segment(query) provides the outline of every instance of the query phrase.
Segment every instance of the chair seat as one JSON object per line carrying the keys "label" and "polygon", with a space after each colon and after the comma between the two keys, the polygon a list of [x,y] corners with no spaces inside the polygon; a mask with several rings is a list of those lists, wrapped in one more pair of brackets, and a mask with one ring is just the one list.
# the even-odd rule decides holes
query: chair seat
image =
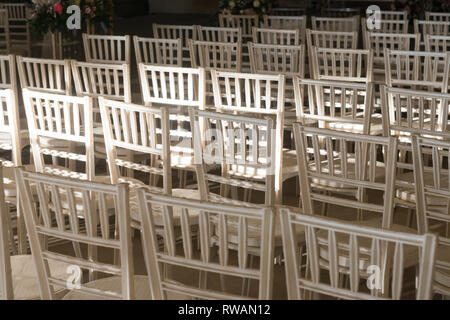
{"label": "chair seat", "polygon": [[[39,285],[36,273],[34,261],[31,255],[16,255],[11,257],[12,281],[13,283],[14,299],[19,300],[23,300],[40,299],[40,294]],[[49,261],[49,266],[52,276],[58,279],[65,281],[70,275],[67,271],[70,264],[52,261]],[[55,287],[55,293],[57,294],[65,290],[65,288]]]}
{"label": "chair seat", "polygon": [[[341,272],[347,272],[350,266],[349,247],[349,238],[348,234],[336,233],[336,238],[338,245],[339,256],[338,260],[339,266]],[[367,268],[371,264],[370,260],[371,240],[367,238],[358,237],[359,253],[359,268],[362,275],[366,275]],[[318,249],[322,267],[327,267],[329,263],[328,242],[328,231],[322,229],[317,232],[317,237],[320,249]],[[404,264],[405,268],[409,267],[418,262],[418,252],[416,248],[411,246],[406,246],[404,254],[405,259]],[[355,221],[352,223],[369,227],[374,227],[381,228],[381,219],[369,219],[371,220],[359,221]],[[411,233],[417,234],[417,231],[402,225],[393,224],[391,229],[398,232]]]}
{"label": "chair seat", "polygon": [[[335,122],[334,122],[327,122],[326,127],[333,130],[342,131],[352,133],[358,133],[363,134],[364,132],[364,124],[362,123]],[[370,126],[370,135],[381,135],[383,132],[383,127],[381,121],[382,120],[378,118],[374,118],[373,122]]]}
{"label": "chair seat", "polygon": [[[414,204],[416,203],[416,199],[415,190],[413,187],[409,188],[404,187],[400,187],[396,189],[396,198]],[[448,200],[443,197],[439,197],[431,196],[427,195],[426,200],[428,205],[435,206],[434,210],[442,209],[445,213],[447,208]],[[408,172],[397,175],[397,179],[411,184],[412,186],[414,183],[414,172]],[[425,185],[431,185],[433,182],[433,177],[432,173],[425,172],[424,179]],[[448,183],[446,176],[441,178],[442,185],[447,185]]]}

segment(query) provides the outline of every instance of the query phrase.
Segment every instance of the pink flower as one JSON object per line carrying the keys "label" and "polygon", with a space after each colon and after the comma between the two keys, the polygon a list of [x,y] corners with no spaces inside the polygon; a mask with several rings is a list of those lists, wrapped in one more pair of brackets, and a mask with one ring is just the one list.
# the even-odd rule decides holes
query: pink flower
{"label": "pink flower", "polygon": [[63,10],[63,8],[60,2],[56,2],[53,7],[53,11],[61,15]]}
{"label": "pink flower", "polygon": [[90,7],[86,7],[85,9],[85,13],[88,14],[92,13],[91,12],[91,11]]}

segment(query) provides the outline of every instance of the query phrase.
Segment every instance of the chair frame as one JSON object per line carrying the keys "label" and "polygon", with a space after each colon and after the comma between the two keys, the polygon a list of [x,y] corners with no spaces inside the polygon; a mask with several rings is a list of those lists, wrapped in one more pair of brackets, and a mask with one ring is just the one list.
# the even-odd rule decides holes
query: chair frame
{"label": "chair frame", "polygon": [[148,38],[133,36],[134,47],[136,56],[136,63],[149,63],[153,64],[175,66],[182,67],[183,63],[182,59],[183,49],[181,39],[168,39]]}
{"label": "chair frame", "polygon": [[126,64],[130,64],[131,62],[130,48],[131,44],[129,35],[124,36],[96,35],[83,33],[83,43],[85,55],[85,62],[99,63]]}

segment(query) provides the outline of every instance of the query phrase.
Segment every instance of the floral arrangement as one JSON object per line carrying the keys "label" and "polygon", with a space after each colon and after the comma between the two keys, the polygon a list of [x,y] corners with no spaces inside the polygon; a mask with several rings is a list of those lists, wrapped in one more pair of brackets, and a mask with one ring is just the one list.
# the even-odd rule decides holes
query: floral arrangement
{"label": "floral arrangement", "polygon": [[276,0],[220,0],[219,8],[222,13],[241,14],[245,14],[249,15],[254,14],[262,15],[267,13],[271,8],[277,6]]}
{"label": "floral arrangement", "polygon": [[109,24],[112,14],[112,6],[111,1],[106,0],[33,0],[34,5],[34,9],[29,21],[30,28],[35,34],[42,35],[46,34],[49,32],[62,32],[67,31],[67,20],[70,16],[67,12],[67,8],[72,5],[76,5],[80,7],[82,23],[89,21],[92,23],[98,23]]}

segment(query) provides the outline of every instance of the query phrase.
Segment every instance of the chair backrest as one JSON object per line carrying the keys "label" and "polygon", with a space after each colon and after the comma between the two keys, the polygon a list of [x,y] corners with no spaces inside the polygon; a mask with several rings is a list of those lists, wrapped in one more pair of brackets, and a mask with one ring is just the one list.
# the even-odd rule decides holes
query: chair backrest
{"label": "chair backrest", "polygon": [[[294,123],[294,134],[296,147],[301,192],[302,206],[305,213],[316,214],[312,201],[334,204],[340,207],[352,208],[377,213],[382,215],[382,228],[390,228],[393,222],[394,205],[395,161],[397,146],[397,137],[386,137],[372,136],[326,129],[302,126],[298,123]],[[345,199],[338,195],[331,193],[324,194],[321,186],[325,188],[331,185],[342,191],[352,189],[360,193],[359,200]],[[366,197],[361,195],[375,191],[383,192],[384,198],[382,203],[371,201]],[[381,166],[379,162],[381,153],[384,153],[385,162]],[[380,181],[377,177],[383,176],[384,180]]]}
{"label": "chair backrest", "polygon": [[208,70],[213,69],[217,69],[225,71],[232,71],[237,72],[241,71],[242,55],[242,47],[240,42],[231,43],[225,42],[190,41],[189,44],[192,68],[202,67]]}
{"label": "chair backrest", "polygon": [[253,27],[252,33],[253,35],[253,42],[256,43],[277,45],[300,45],[300,33],[298,29],[289,30],[266,28],[261,28]]}
{"label": "chair backrest", "polygon": [[[46,173],[92,181],[95,176],[94,148],[93,139],[93,113],[92,98],[87,96],[79,97],[46,93],[38,91],[23,89],[23,94],[34,164],[37,172]],[[69,167],[50,165],[44,159],[44,155],[66,160],[73,160],[86,163],[84,172],[78,172],[69,163]],[[80,151],[80,147],[85,150]]]}
{"label": "chair backrest", "polygon": [[409,14],[405,11],[393,11],[381,10],[380,12],[381,20],[399,20],[404,21],[402,20],[407,20],[407,15]]}
{"label": "chair backrest", "polygon": [[425,20],[432,21],[445,21],[450,22],[450,13],[440,12],[430,12],[426,11],[425,14]]}
{"label": "chair backrest", "polygon": [[371,82],[373,78],[373,51],[371,50],[337,49],[329,48],[311,47],[314,79],[321,80],[335,80],[355,82]]}
{"label": "chair backrest", "polygon": [[449,129],[450,131],[450,120],[448,120],[448,113],[450,109],[450,94],[446,94],[404,89],[392,87],[382,86],[382,106],[384,109],[382,113],[385,118],[385,131],[384,135],[390,135],[399,136],[401,142],[410,143],[412,135],[416,134],[424,136],[428,136],[442,135],[450,139]]}
{"label": "chair backrest", "polygon": [[190,61],[189,54],[189,40],[197,40],[197,31],[195,25],[172,25],[158,24],[154,23],[152,26],[153,30],[153,37],[160,39],[171,39],[173,40],[178,39],[182,39],[183,55],[183,66],[189,66]]}
{"label": "chair backrest", "polygon": [[137,64],[142,63],[148,63],[160,65],[178,66],[182,67],[183,63],[182,59],[183,53],[182,39],[168,39],[146,38],[135,36],[133,38]]}
{"label": "chair backrest", "polygon": [[[46,300],[55,298],[55,287],[86,293],[101,298],[134,299],[134,270],[130,224],[129,193],[126,185],[121,184],[115,185],[87,182],[43,174],[29,172],[19,167],[15,171],[16,180],[23,199],[24,216],[30,240],[30,244],[42,299]],[[84,284],[83,273],[88,271],[117,276],[121,277],[121,288],[117,292],[113,289],[92,288]],[[67,270],[80,276],[80,282],[67,286],[68,281],[58,278],[51,274],[49,266],[53,262],[64,262],[73,267]],[[48,239],[59,239],[70,245],[78,246],[82,244],[88,246],[88,254],[82,254],[81,249],[76,256],[70,249],[63,252],[49,249],[42,245],[44,236]],[[114,264],[101,259],[91,252],[98,249],[109,250],[114,249],[120,259],[120,264]],[[117,226],[117,232],[110,226],[113,218]],[[31,188],[37,188],[37,200]],[[106,203],[115,203],[107,207]]]}
{"label": "chair backrest", "polygon": [[344,18],[319,17],[314,16],[311,19],[311,26],[313,30],[328,31],[354,32],[359,32],[359,25],[360,23],[359,16],[356,16]]}
{"label": "chair backrest", "polygon": [[243,42],[245,42],[252,39],[252,27],[259,27],[259,15],[241,15],[223,14],[219,14],[219,23],[220,27],[235,28],[241,28],[242,32],[242,36]]}
{"label": "chair backrest", "polygon": [[439,53],[416,51],[405,51],[385,49],[384,57],[385,59],[385,65],[386,85],[391,86],[430,91],[434,91],[447,92],[448,88],[450,53]]}
{"label": "chair backrest", "polygon": [[12,45],[25,45],[26,51],[28,55],[31,54],[31,36],[28,22],[29,18],[29,5],[22,3],[0,3],[0,9],[6,9],[8,13],[9,26],[10,30],[10,39]]}
{"label": "chair backrest", "polygon": [[[209,181],[219,183],[222,197],[228,198],[232,186],[265,192],[265,205],[273,205],[275,201],[276,190],[275,181],[279,167],[276,162],[277,155],[276,146],[276,132],[272,119],[258,119],[253,117],[234,115],[223,113],[189,109],[194,143],[194,158],[200,195],[202,200],[214,200],[213,194],[209,191]],[[221,174],[208,173],[207,165],[221,165]],[[242,181],[243,177],[251,177],[259,181]],[[205,128],[202,135],[200,121]]]}
{"label": "chair backrest", "polygon": [[262,74],[271,74],[276,75],[281,74],[291,78],[295,75],[302,77],[304,77],[305,69],[305,45],[285,45],[248,43],[250,56],[251,68],[251,73]]}
{"label": "chair backrest", "polygon": [[274,29],[295,30],[299,30],[300,43],[305,44],[306,39],[305,32],[307,24],[307,15],[296,16],[266,15],[264,17],[264,28],[269,29],[267,28]]}
{"label": "chair backrest", "polygon": [[202,109],[206,109],[205,102],[206,77],[204,68],[188,68],[161,66],[146,64],[142,63],[138,65],[142,87],[143,101],[147,105],[157,104],[179,106],[193,106]]}
{"label": "chair backrest", "polygon": [[358,41],[358,32],[324,31],[307,29],[306,32],[307,42],[308,48],[312,48],[314,46],[327,48],[346,49],[357,49]]}
{"label": "chair backrest", "polygon": [[9,136],[9,141],[3,141],[0,144],[0,150],[11,150],[12,156],[12,162],[1,158],[0,159],[4,166],[17,166],[21,165],[21,151],[20,128],[20,120],[18,107],[16,103],[16,92],[12,89],[0,89],[0,108],[1,112],[0,121],[0,134]]}
{"label": "chair backrest", "polygon": [[6,9],[0,9],[0,53],[5,54],[10,54],[11,44],[10,27],[9,23],[8,14],[8,10]]}
{"label": "chair backrest", "polygon": [[70,60],[64,60],[42,59],[18,56],[16,57],[21,87],[22,89],[26,88],[28,89],[37,90],[50,93],[71,95],[72,85],[71,66]]}
{"label": "chair backrest", "polygon": [[[172,293],[194,298],[207,299],[245,299],[250,297],[222,291],[215,290],[206,286],[185,285],[173,280],[168,273],[163,271],[165,267],[182,267],[200,274],[206,273],[224,275],[246,279],[253,279],[259,281],[257,299],[272,299],[273,259],[273,246],[275,218],[274,210],[270,208],[251,208],[224,204],[218,205],[212,202],[199,201],[146,193],[144,189],[138,189],[137,194],[141,215],[144,250],[148,263],[147,267],[152,295],[152,299],[170,299]],[[249,252],[247,243],[250,233],[261,241],[260,252],[260,263],[256,266],[248,264]],[[238,245],[232,249],[237,251],[237,263],[230,258],[228,237],[230,232],[234,232],[239,235]],[[198,234],[200,255],[195,255],[192,243],[192,233],[190,225],[194,220],[199,222]],[[163,249],[158,245],[157,232],[161,227],[155,224],[155,220],[162,212],[164,216],[163,236],[165,244]],[[179,241],[173,232],[179,227],[170,217],[174,211],[182,211],[181,225],[182,237]],[[212,258],[211,252],[217,248],[219,253],[219,259]],[[211,246],[211,232],[218,240],[215,246]],[[176,249],[181,245],[182,251]]]}
{"label": "chair backrest", "polygon": [[110,63],[115,64],[131,64],[130,48],[131,46],[129,35],[124,36],[98,35],[83,33],[83,42],[85,55],[85,59],[87,62],[108,64]]}
{"label": "chair backrest", "polygon": [[106,64],[83,62],[72,60],[72,72],[74,79],[76,94],[79,96],[89,96],[95,98],[102,96],[110,99],[114,99],[130,103],[131,101],[131,82],[129,64]]}
{"label": "chair backrest", "polygon": [[448,36],[432,35],[425,35],[425,50],[431,52],[449,52],[450,50],[450,35]]}
{"label": "chair backrest", "polygon": [[[154,108],[126,103],[113,100],[108,100],[101,97],[99,100],[107,158],[111,181],[113,184],[121,182],[129,183],[133,187],[146,185],[139,180],[133,178],[120,175],[120,167],[130,169],[144,173],[163,176],[163,191],[167,194],[171,194],[172,189],[170,147],[169,134],[170,127],[169,122],[169,116],[167,108],[162,107]],[[138,162],[131,157],[124,159],[117,156],[117,149],[135,153],[136,154],[140,153],[156,157],[156,165],[153,160],[151,165],[142,164]]]}
{"label": "chair backrest", "polygon": [[16,64],[16,60],[14,55],[0,55],[0,89],[12,89],[17,92]]}
{"label": "chair backrest", "polygon": [[304,79],[300,77],[294,77],[294,88],[297,120],[303,124],[318,123],[319,127],[324,128],[329,128],[341,131],[355,132],[356,129],[364,134],[370,134],[371,121],[374,110],[373,103],[374,87],[372,83],[358,83],[342,81],[328,81]]}
{"label": "chair backrest", "polygon": [[[286,270],[288,298],[294,300],[304,299],[312,293],[324,295],[328,300],[330,297],[344,299],[357,300],[388,299],[397,300],[408,297],[402,296],[405,288],[404,283],[407,277],[404,268],[407,259],[413,259],[412,263],[417,265],[418,270],[415,294],[417,300],[432,299],[432,282],[437,240],[434,234],[419,235],[359,225],[330,218],[300,213],[285,207],[278,210],[281,222]],[[299,264],[298,253],[298,244],[295,233],[298,228],[303,229],[306,236],[307,258],[306,267],[308,273],[304,272]],[[349,287],[339,280],[345,273],[349,278]],[[370,276],[375,272],[379,277],[375,283],[371,281]],[[349,264],[344,266],[341,259],[348,257]],[[406,255],[410,252],[419,252],[412,258]],[[323,260],[323,252],[327,253],[327,261]]]}
{"label": "chair backrest", "polygon": [[197,39],[201,41],[224,42],[238,42],[238,41],[242,42],[242,29],[238,27],[234,28],[222,27],[197,26]]}
{"label": "chair backrest", "polygon": [[[419,20],[415,19],[414,22],[414,33],[418,33],[422,34],[422,39],[424,42],[426,35],[435,35],[450,36],[450,21],[445,21],[423,20]],[[424,43],[421,44],[424,45]]]}
{"label": "chair backrest", "polygon": [[405,19],[406,20],[383,20],[379,21],[379,25],[371,30],[367,30],[367,23],[366,18],[361,18],[361,22],[363,35],[368,31],[375,32],[387,33],[404,34],[408,33],[408,25],[409,21]]}

